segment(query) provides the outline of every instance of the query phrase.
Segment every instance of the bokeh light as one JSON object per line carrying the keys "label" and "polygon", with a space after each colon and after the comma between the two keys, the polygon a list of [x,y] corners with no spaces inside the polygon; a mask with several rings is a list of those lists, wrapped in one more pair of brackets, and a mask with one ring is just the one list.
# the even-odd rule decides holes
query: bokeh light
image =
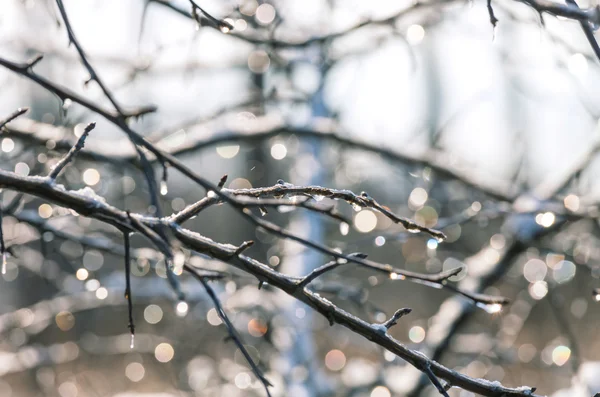
{"label": "bokeh light", "polygon": [[140,363],[136,362],[134,362],[127,365],[125,371],[126,376],[133,382],[139,382],[143,379],[145,374],[145,370],[144,366]]}
{"label": "bokeh light", "polygon": [[275,144],[271,147],[271,155],[274,159],[279,160],[281,160],[285,158],[287,154],[287,149],[283,144],[279,143]]}
{"label": "bokeh light", "polygon": [[155,349],[154,353],[156,360],[162,363],[166,363],[172,360],[174,356],[175,353],[173,348],[171,344],[167,343],[160,343]]}
{"label": "bokeh light", "polygon": [[331,371],[339,371],[343,369],[346,363],[346,358],[345,354],[341,351],[336,349],[333,349],[328,352],[325,357],[325,364],[327,368]]}
{"label": "bokeh light", "polygon": [[93,168],[89,168],[84,171],[82,177],[83,177],[83,181],[86,185],[90,186],[94,186],[98,184],[100,180],[100,174],[97,170]]}
{"label": "bokeh light", "polygon": [[561,345],[556,347],[555,347],[552,352],[552,360],[557,366],[561,366],[565,364],[569,359],[571,355],[571,349],[566,346]]}
{"label": "bokeh light", "polygon": [[415,24],[413,25],[412,25],[407,29],[406,38],[409,43],[413,45],[419,44],[424,38],[425,34],[425,30],[424,29],[421,25]]}
{"label": "bokeh light", "polygon": [[377,224],[377,219],[376,214],[369,210],[364,210],[359,212],[355,215],[354,224],[356,228],[359,232],[366,233],[370,232],[376,228]]}
{"label": "bokeh light", "polygon": [[96,296],[98,299],[103,300],[107,298],[108,296],[108,291],[106,288],[102,287],[101,287],[96,290]]}
{"label": "bokeh light", "polygon": [[47,219],[51,217],[53,212],[53,211],[52,207],[48,204],[41,204],[38,208],[38,213],[42,218]]}
{"label": "bokeh light", "polygon": [[163,312],[159,305],[153,304],[149,304],[144,310],[144,320],[150,324],[156,324],[161,321],[163,317]]}
{"label": "bokeh light", "polygon": [[75,324],[75,318],[71,312],[65,311],[61,311],[55,316],[55,320],[57,327],[63,331],[67,331],[71,329],[72,329]]}
{"label": "bokeh light", "polygon": [[255,15],[256,19],[260,24],[265,25],[270,24],[275,18],[276,13],[275,9],[271,4],[267,3],[262,3],[256,10]]}
{"label": "bokeh light", "polygon": [[376,386],[372,391],[370,394],[370,397],[391,397],[392,395],[390,391],[387,387],[383,386]]}
{"label": "bokeh light", "polygon": [[410,328],[409,333],[409,338],[412,342],[417,343],[418,343],[422,342],[425,338],[426,333],[425,332],[424,328],[423,328],[419,326],[414,326]]}

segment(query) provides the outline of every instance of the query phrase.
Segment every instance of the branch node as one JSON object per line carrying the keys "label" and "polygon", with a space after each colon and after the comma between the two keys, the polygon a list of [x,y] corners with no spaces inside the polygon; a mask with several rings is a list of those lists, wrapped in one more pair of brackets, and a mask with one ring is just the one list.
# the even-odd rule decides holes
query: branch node
{"label": "branch node", "polygon": [[449,397],[446,387],[440,383],[440,381],[435,375],[431,369],[431,363],[429,362],[424,366],[423,370],[430,380],[434,386],[435,386],[439,393],[445,397]]}

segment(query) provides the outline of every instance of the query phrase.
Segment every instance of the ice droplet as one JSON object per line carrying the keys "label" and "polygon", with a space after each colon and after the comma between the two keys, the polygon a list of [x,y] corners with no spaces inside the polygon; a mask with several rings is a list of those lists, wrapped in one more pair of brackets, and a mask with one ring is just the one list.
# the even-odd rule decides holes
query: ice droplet
{"label": "ice droplet", "polygon": [[168,189],[167,182],[164,180],[162,180],[160,184],[160,194],[164,196],[167,195],[168,191]]}
{"label": "ice droplet", "polygon": [[6,252],[3,252],[2,257],[2,267],[1,271],[3,275],[6,274],[7,270],[7,257]]}
{"label": "ice droplet", "polygon": [[345,222],[341,222],[343,223],[340,223],[340,233],[345,236],[346,235],[348,234],[349,230],[349,224]]}
{"label": "ice droplet", "polygon": [[477,302],[476,305],[481,308],[487,312],[491,314],[497,313],[501,311],[503,307],[500,303],[489,303]]}
{"label": "ice droplet", "polygon": [[63,102],[62,109],[65,111],[67,111],[72,104],[72,100],[70,98],[66,98]]}
{"label": "ice droplet", "polygon": [[135,336],[132,332],[131,336],[130,345],[130,349],[134,349],[134,344]]}
{"label": "ice droplet", "polygon": [[410,224],[406,226],[406,230],[410,233],[419,233],[420,231],[420,230],[416,225],[412,225]]}
{"label": "ice droplet", "polygon": [[283,205],[278,207],[278,211],[281,213],[286,213],[294,211],[297,208],[294,206]]}

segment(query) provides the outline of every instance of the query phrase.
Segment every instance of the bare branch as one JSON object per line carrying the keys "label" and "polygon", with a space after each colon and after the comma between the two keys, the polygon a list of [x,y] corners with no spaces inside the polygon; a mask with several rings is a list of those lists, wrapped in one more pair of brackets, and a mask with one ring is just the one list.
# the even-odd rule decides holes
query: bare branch
{"label": "bare branch", "polygon": [[564,5],[548,0],[518,0],[530,6],[540,13],[544,12],[553,15],[579,21],[588,22],[595,24],[600,24],[600,8],[596,7],[585,9],[581,9],[571,4]]}
{"label": "bare branch", "polygon": [[[593,24],[589,21],[580,21],[580,25],[584,33],[598,60],[600,60],[600,48],[594,34]],[[566,0],[566,3],[571,6],[575,7],[579,9],[579,7],[575,0]]]}
{"label": "bare branch", "polygon": [[199,10],[207,20],[211,22],[220,30],[224,33],[228,33],[235,28],[228,22],[224,20],[218,19],[214,17],[208,13],[202,8],[193,0],[189,0],[192,7],[192,15],[193,19],[200,25],[202,24],[202,20],[197,13]]}
{"label": "bare branch", "polygon": [[436,376],[432,371],[430,366],[426,366],[424,369],[425,374],[426,374],[434,386],[435,386],[439,393],[445,397],[449,397],[449,396],[445,387],[441,384],[439,380]]}
{"label": "bare branch", "polygon": [[[438,230],[420,225],[409,219],[401,217],[395,214],[388,208],[377,203],[374,199],[364,192],[358,195],[348,190],[340,190],[316,186],[297,186],[286,183],[279,183],[269,188],[240,189],[233,193],[235,196],[264,197],[278,197],[304,195],[326,197],[334,200],[339,199],[344,200],[350,204],[362,208],[370,208],[379,211],[394,222],[402,224],[409,232],[424,232],[441,241],[443,241],[446,237],[444,233]],[[248,206],[251,204],[247,203],[242,205]]]}
{"label": "bare branch", "polygon": [[390,329],[392,326],[396,325],[398,320],[402,317],[412,312],[412,309],[408,308],[403,308],[398,310],[397,310],[392,317],[382,324],[386,329]]}
{"label": "bare branch", "polygon": [[495,15],[492,5],[491,0],[487,0],[487,7],[489,15],[490,20],[490,24],[491,22],[493,28],[497,28],[496,27],[498,20]]}
{"label": "bare branch", "polygon": [[423,370],[428,364],[435,376],[447,381],[451,385],[483,395],[496,397],[505,396],[535,396],[530,388],[507,388],[496,382],[492,383],[484,380],[474,379],[447,368],[440,364],[427,358],[422,353],[409,349],[385,333],[381,333],[377,324],[370,324],[343,310],[334,305],[330,301],[307,289],[298,289],[297,284],[300,280],[277,272],[268,266],[248,257],[241,255],[232,255],[235,251],[235,247],[227,244],[220,244],[190,231],[177,227],[172,230],[179,240],[190,248],[203,253],[208,253],[215,258],[221,260],[252,274],[261,281],[278,288],[306,304],[327,318],[330,322],[337,323],[370,340],[395,354],[417,368]]}
{"label": "bare branch", "polygon": [[7,268],[7,252],[5,244],[3,228],[3,211],[2,206],[0,201],[0,253],[2,256],[1,274],[6,274]]}
{"label": "bare branch", "polygon": [[[186,230],[176,225],[170,224],[175,237],[185,246],[204,254],[231,264],[255,276],[260,280],[284,291],[312,307],[331,321],[336,322],[364,336],[401,357],[419,369],[427,364],[431,365],[432,372],[438,377],[446,380],[452,384],[480,394],[498,396],[504,393],[509,396],[522,396],[531,395],[529,390],[507,388],[468,377],[446,368],[435,362],[428,359],[420,353],[408,349],[387,335],[381,335],[377,328],[336,307],[329,301],[307,289],[298,289],[297,285],[300,279],[282,274],[261,263],[241,254],[235,255],[238,247],[220,244],[198,234]],[[18,176],[6,171],[0,171],[0,187],[16,188],[26,193],[36,195],[74,209],[80,213],[114,225],[120,229],[140,232],[156,244],[158,238],[150,232],[161,221],[155,218],[142,217],[126,213],[108,205],[99,200],[74,192],[67,191],[46,183],[38,178]],[[430,278],[440,283],[452,274],[445,273]],[[336,253],[338,258],[343,257],[353,261],[360,259],[341,255]]]}
{"label": "bare branch", "polygon": [[29,61],[27,63],[27,68],[30,69],[32,68],[38,63],[42,60],[43,60],[44,56],[41,54],[39,54],[37,55]]}
{"label": "bare branch", "polygon": [[29,108],[25,107],[23,108],[19,108],[5,119],[4,120],[0,120],[0,130],[7,124],[13,120],[29,111]]}
{"label": "bare branch", "polygon": [[94,80],[98,85],[114,107],[117,112],[123,114],[121,108],[96,72],[89,62],[83,49],[77,39],[73,31],[64,7],[62,0],[55,0],[65,25],[70,43],[74,45],[80,57],[83,64],[90,75],[89,80]]}
{"label": "bare branch", "polygon": [[[315,279],[323,274],[332,270],[343,264],[347,264],[348,262],[346,259],[338,259],[331,261],[326,264],[315,269],[309,274],[302,279],[298,284],[298,288],[303,288]],[[364,259],[368,256],[362,253],[352,253],[347,255],[350,257],[356,257]]]}
{"label": "bare branch", "polygon": [[131,335],[131,342],[130,346],[133,350],[134,346],[134,342],[135,328],[133,318],[133,310],[132,295],[130,279],[130,238],[128,230],[123,232],[125,255],[125,278],[126,282],[125,297],[127,301],[128,305],[128,315],[129,321],[128,325]]}
{"label": "bare branch", "polygon": [[92,122],[87,125],[76,143],[62,159],[55,165],[51,171],[48,176],[53,182],[58,177],[61,172],[75,157],[82,150],[84,146],[85,141],[90,131],[94,129],[97,123]]}
{"label": "bare branch", "polygon": [[[199,23],[203,26],[209,26],[238,39],[254,44],[264,45],[270,48],[276,49],[297,48],[304,48],[313,45],[317,45],[325,43],[347,35],[364,27],[371,26],[382,26],[389,25],[398,19],[405,17],[422,10],[453,4],[457,0],[445,0],[441,2],[417,2],[402,10],[388,17],[380,19],[366,19],[341,31],[320,36],[309,38],[305,40],[294,42],[279,40],[269,37],[260,37],[247,35],[242,33],[225,31],[220,28],[207,18],[208,23]],[[196,20],[193,14],[167,0],[148,0],[149,3],[155,3],[163,6],[187,18]]]}
{"label": "bare branch", "polygon": [[254,245],[254,241],[250,240],[251,241],[247,241],[243,242],[237,249],[236,248],[235,255],[239,255],[241,254],[253,245]]}
{"label": "bare branch", "polygon": [[217,186],[221,189],[222,188],[223,188],[228,178],[228,176],[226,173],[220,180]]}
{"label": "bare branch", "polygon": [[238,334],[234,326],[229,319],[224,310],[216,294],[205,279],[197,274],[194,269],[184,264],[184,269],[191,273],[203,286],[213,303],[219,317],[225,325],[231,338],[242,353],[255,375],[263,385],[268,396],[271,396],[269,389],[272,385],[266,378],[263,373],[254,361],[247,350],[241,338]]}

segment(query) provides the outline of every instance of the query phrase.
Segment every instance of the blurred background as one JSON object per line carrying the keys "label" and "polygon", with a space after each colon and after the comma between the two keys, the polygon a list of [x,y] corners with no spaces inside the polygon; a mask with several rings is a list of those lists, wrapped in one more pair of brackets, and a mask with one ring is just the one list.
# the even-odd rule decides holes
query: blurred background
{"label": "blurred background", "polygon": [[[410,234],[378,213],[325,199],[352,221],[350,225],[300,210],[269,211],[265,218],[305,237],[348,252],[366,252],[372,260],[428,274],[466,265],[454,281],[464,289],[507,296],[512,303],[501,309],[477,306],[452,292],[388,278],[353,266],[343,266],[314,282],[312,287],[341,307],[369,322],[383,322],[401,306],[414,309],[389,331],[397,340],[462,373],[515,387],[528,384],[544,395],[589,396],[600,391],[600,306],[592,291],[600,285],[598,207],[600,68],[577,22],[538,14],[524,4],[508,0],[493,1],[498,26],[492,28],[485,1],[203,0],[197,3],[210,14],[234,26],[220,28],[205,18],[196,23],[189,1],[103,0],[63,1],[74,32],[93,66],[125,110],[154,104],[159,110],[130,121],[130,126],[213,182],[228,174],[227,188],[272,186],[280,179],[290,183],[363,191],[401,215],[444,231],[449,237],[442,244],[424,234]],[[120,231],[27,195],[21,208],[3,218],[4,237],[12,252],[0,281],[0,396],[84,396],[262,396],[266,393],[226,331],[204,290],[187,275],[180,276],[187,301],[180,303],[166,281],[163,258],[144,240],[134,236],[133,296],[136,333],[134,350],[130,349]],[[251,354],[273,384],[273,396],[435,396],[439,393],[407,363],[339,325],[330,327],[326,319],[272,287],[257,288],[257,279],[218,261],[176,247],[175,266],[187,263],[225,272],[227,277],[211,283]],[[25,175],[44,174],[65,153],[90,121],[98,124],[75,163],[67,168],[59,181],[72,190],[89,187],[115,207],[152,215],[147,187],[128,137],[101,116],[55,95],[11,71],[0,68],[0,118],[26,105],[31,111],[6,126],[0,141],[1,168]],[[3,0],[0,9],[0,57],[19,63],[44,53],[34,71],[109,110],[111,105],[81,63],[53,0]],[[204,210],[184,226],[220,242],[256,241],[246,254],[287,274],[303,276],[330,259],[256,229],[226,205]],[[204,197],[206,192],[173,170],[161,187],[162,207],[167,216]],[[4,191],[3,203],[11,202],[16,193]],[[473,396],[454,387],[451,396]]]}

